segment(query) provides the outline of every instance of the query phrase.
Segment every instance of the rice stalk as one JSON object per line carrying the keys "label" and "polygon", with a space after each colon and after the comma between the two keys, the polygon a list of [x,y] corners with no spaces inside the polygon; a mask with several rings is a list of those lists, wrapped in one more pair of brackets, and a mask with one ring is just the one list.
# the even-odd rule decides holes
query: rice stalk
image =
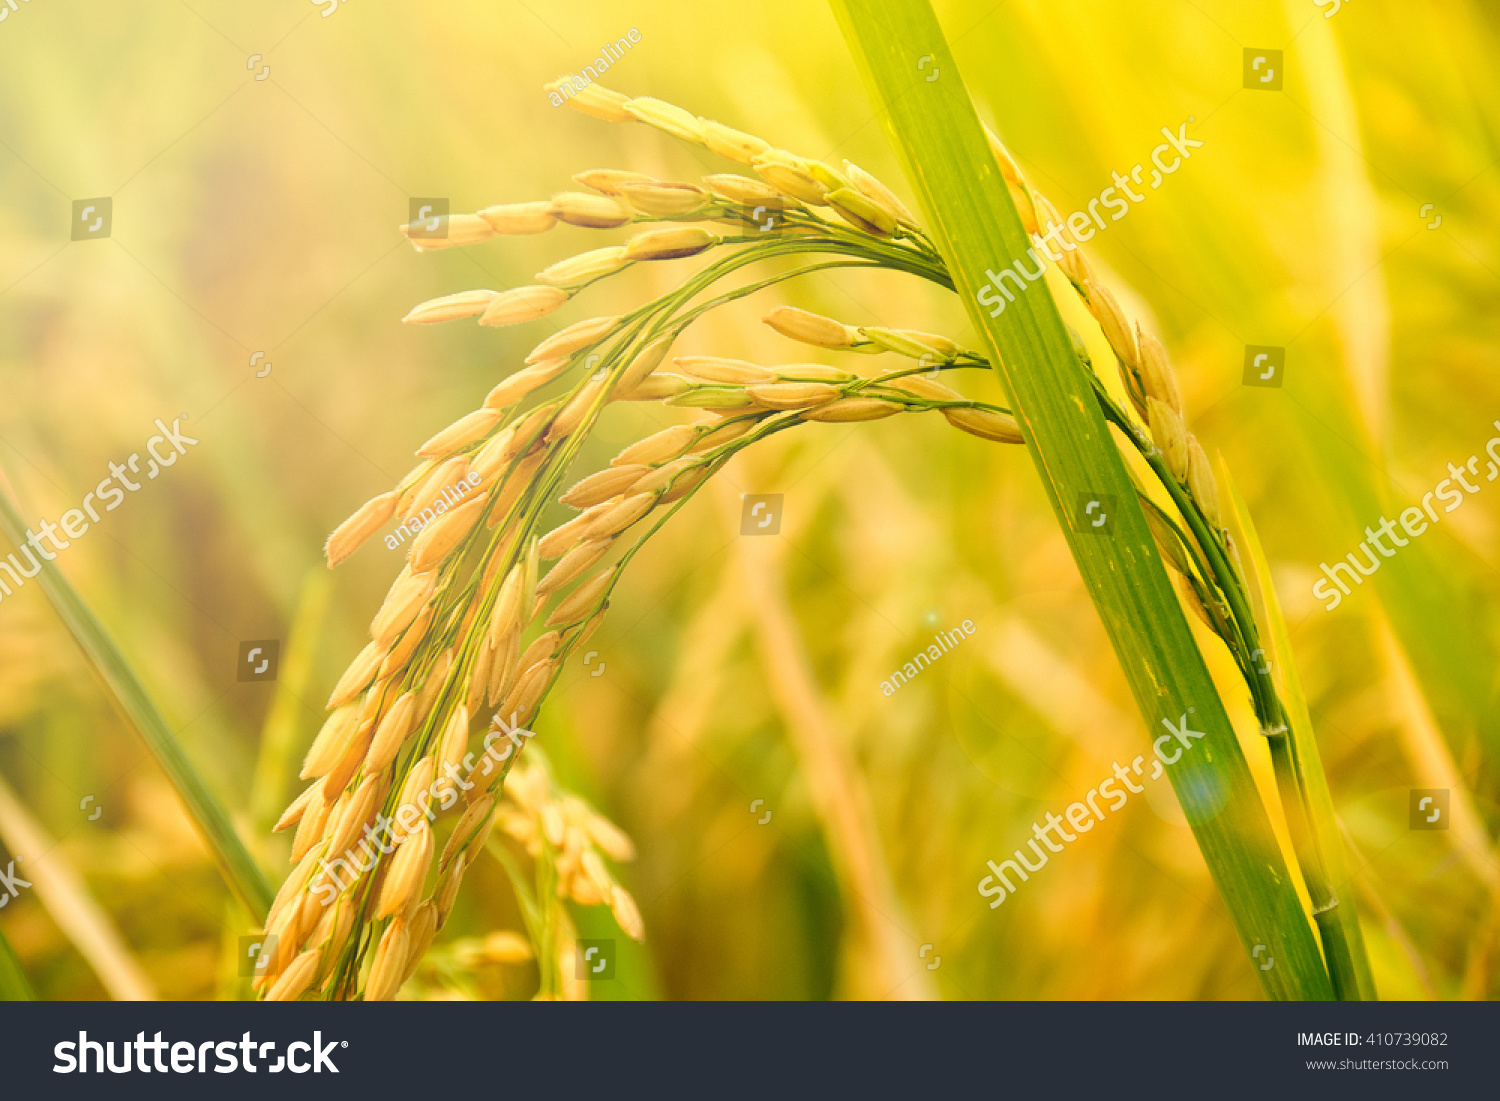
{"label": "rice stalk", "polygon": [[[654,99],[632,99],[595,84],[569,104],[612,121],[636,121],[726,156],[760,178],[721,172],[696,184],[596,168],[576,178],[597,193],[560,192],[548,200],[485,208],[452,247],[498,234],[544,232],[554,224],[635,231],[622,250],[610,245],[553,264],[528,288],[464,291],[415,306],[405,320],[421,324],[474,318],[487,327],[536,321],[631,265],[695,257],[708,262],[674,289],[624,315],[578,322],[542,341],[477,409],[431,437],[417,452],[422,462],[395,487],[360,507],[329,539],[328,562],[335,566],[393,517],[420,524],[405,567],[372,624],[372,641],[350,664],[328,701],[333,716],[310,750],[302,775],[313,782],[282,820],[298,828],[291,873],[266,920],[284,938],[280,968],[318,952],[317,980],[304,989],[328,997],[393,997],[450,911],[458,882],[511,791],[529,731],[564,661],[598,629],[615,585],[640,547],[733,456],[764,439],[807,423],[848,423],[912,412],[937,412],[959,430],[996,442],[1027,443],[1031,432],[1008,408],[971,400],[927,375],[991,367],[993,360],[941,336],[880,326],[857,327],[802,311],[776,310],[765,320],[785,335],[822,348],[900,355],[917,362],[868,374],[814,364],[767,365],[714,357],[670,355],[677,336],[709,311],[803,275],[843,268],[882,268],[956,286],[941,250],[888,188],[848,161],[841,171]],[[1255,636],[1218,516],[1217,491],[1201,447],[1186,434],[1165,357],[1130,326],[1080,260],[1071,272],[1120,357],[1150,429],[1129,420],[1097,385],[1096,400],[1146,458],[1181,512],[1195,595],[1239,659]],[[577,900],[607,896],[596,865],[551,826],[561,812],[539,810],[541,862],[557,882],[537,883],[536,946],[546,996],[571,990],[560,955],[571,937],[567,915],[542,906],[559,893]],[[618,400],[651,401],[701,414],[627,447],[604,470],[564,483],[603,408]],[[338,848],[376,827],[388,829],[396,855],[365,845],[372,870],[327,895],[324,864],[354,853]],[[754,262],[795,259],[797,267],[726,288],[718,285]],[[1279,717],[1274,691],[1245,658],[1241,666],[1267,720]],[[440,810],[459,819],[436,869],[431,854]],[[461,505],[443,495],[449,480],[472,470],[482,481]],[[544,531],[540,516],[554,498],[579,510],[573,519]],[[566,376],[570,390],[551,402],[527,405],[540,386]],[[348,931],[316,915],[336,899],[354,918]],[[430,789],[416,821],[380,826]],[[776,204],[777,231],[765,233],[756,216]],[[474,745],[484,711],[499,704],[482,745]],[[614,908],[622,927],[639,925],[631,905]]]}

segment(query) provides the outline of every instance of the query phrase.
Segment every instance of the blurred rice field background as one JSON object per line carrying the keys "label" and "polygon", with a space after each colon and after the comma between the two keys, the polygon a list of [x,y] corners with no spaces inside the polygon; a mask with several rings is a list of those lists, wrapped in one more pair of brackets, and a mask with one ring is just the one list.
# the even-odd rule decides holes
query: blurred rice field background
{"label": "blurred rice field background", "polygon": [[[0,24],[0,463],[29,523],[73,508],[165,420],[201,441],[57,558],[127,653],[274,884],[286,872],[289,837],[271,834],[323,706],[402,561],[377,538],[332,575],[321,561],[326,532],[410,467],[415,446],[470,407],[556,325],[629,307],[694,263],[629,277],[545,323],[504,330],[399,325],[414,303],[462,289],[517,287],[554,259],[598,243],[582,229],[418,256],[397,233],[411,197],[446,196],[455,212],[551,195],[582,169],[618,166],[681,180],[724,168],[645,127],[615,127],[551,105],[541,87],[635,28],[641,38],[600,80],[632,95],[654,95],[829,162],[850,158],[910,195],[829,12],[808,0],[718,4],[450,0],[442,5],[294,0],[29,0]],[[618,976],[590,990],[602,998],[1256,998],[1259,987],[1168,786],[1157,784],[992,910],[975,889],[987,866],[1149,743],[1028,457],[957,432],[932,414],[790,432],[739,459],[635,560],[586,667],[570,668],[535,726],[558,777],[628,832],[640,855],[619,873],[642,907],[647,943],[630,946],[604,909],[573,911],[580,936],[620,940]],[[950,0],[936,6],[980,110],[1064,214],[1080,208],[1186,122],[1203,147],[1092,246],[1177,360],[1192,432],[1230,463],[1268,546],[1348,843],[1378,987],[1387,998],[1489,998],[1500,992],[1500,685],[1496,612],[1498,490],[1482,490],[1328,613],[1311,586],[1385,515],[1394,518],[1500,433],[1500,13],[1485,3],[1286,3]],[[250,929],[169,786],[33,582],[0,599],[0,860],[33,884],[4,904],[0,926],[41,998],[243,998],[236,943]],[[679,350],[776,363],[809,358],[758,320],[783,300],[845,321],[932,330],[977,345],[958,303],[908,279],[839,274],[751,297],[689,332]],[[537,971],[484,945],[522,921],[501,867],[481,860],[406,997],[530,997]],[[671,410],[611,408],[583,460],[592,467],[669,419]],[[1223,647],[1207,646],[1264,792],[1274,799],[1270,765]],[[888,698],[880,686],[937,632],[970,620],[974,635]],[[785,495],[779,537],[740,536],[740,493]],[[74,199],[112,199],[109,239],[69,241]],[[1243,385],[1246,346],[1286,348],[1283,388]],[[237,680],[241,641],[281,640],[275,682]],[[1283,50],[1281,91],[1242,87],[1244,49]],[[1410,829],[1412,788],[1450,791],[1450,829]],[[972,378],[966,393],[999,396],[993,378]]]}

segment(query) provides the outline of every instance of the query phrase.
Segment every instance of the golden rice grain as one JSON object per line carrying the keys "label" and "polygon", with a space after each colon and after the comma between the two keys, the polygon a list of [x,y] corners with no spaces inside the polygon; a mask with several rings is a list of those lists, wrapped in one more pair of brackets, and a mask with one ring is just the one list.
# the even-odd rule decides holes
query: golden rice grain
{"label": "golden rice grain", "polygon": [[[613,543],[613,539],[598,539],[579,543],[564,554],[538,583],[537,592],[539,596],[546,596],[569,583],[595,564],[606,554]],[[649,469],[641,467],[637,468],[605,468],[610,469]]]}
{"label": "golden rice grain", "polygon": [[825,197],[829,188],[814,176],[807,161],[785,150],[772,148],[757,156],[752,163],[754,170],[770,185],[783,194],[800,201],[816,205],[826,205]]}
{"label": "golden rice grain", "polygon": [[397,805],[410,804],[420,809],[424,804],[419,802],[419,796],[430,788],[436,771],[436,760],[432,754],[423,757],[411,766],[403,783]]}
{"label": "golden rice grain", "polygon": [[750,386],[746,389],[756,404],[766,408],[788,410],[803,409],[835,399],[840,395],[839,389],[831,384],[817,382],[778,382]]}
{"label": "golden rice grain", "polygon": [[577,516],[543,535],[540,542],[540,554],[543,559],[559,558],[576,543],[601,511],[611,507],[613,501],[606,501],[589,509]]}
{"label": "golden rice grain", "polygon": [[874,398],[862,397],[846,397],[800,414],[802,420],[829,423],[845,423],[878,420],[902,411],[903,406]]}
{"label": "golden rice grain", "polygon": [[272,828],[272,832],[280,832],[300,822],[312,800],[316,799],[321,802],[322,779],[320,778],[303,790],[287,807]]}
{"label": "golden rice grain", "polygon": [[549,445],[572,434],[583,422],[597,403],[609,381],[607,377],[591,377],[567,402],[546,430],[545,441]]}
{"label": "golden rice grain", "polygon": [[632,895],[622,887],[614,885],[609,895],[612,914],[622,930],[632,939],[638,942],[644,942],[645,938],[644,924],[638,907]]}
{"label": "golden rice grain", "polygon": [[568,326],[540,343],[528,354],[525,361],[529,364],[568,356],[605,338],[618,326],[620,319],[616,314],[585,319]]}
{"label": "golden rice grain", "polygon": [[690,425],[675,425],[651,435],[624,449],[611,461],[611,465],[655,464],[677,458],[697,439],[698,431]]}
{"label": "golden rice grain", "polygon": [[887,237],[893,236],[898,227],[898,217],[895,212],[874,199],[855,189],[844,187],[828,191],[824,201],[844,219],[856,228],[874,236]]}
{"label": "golden rice grain", "polygon": [[572,256],[556,262],[537,274],[536,278],[539,283],[562,287],[575,288],[620,271],[631,261],[640,257],[629,256],[624,246],[607,246]]}
{"label": "golden rice grain", "polygon": [[472,457],[473,470],[480,474],[482,482],[491,482],[497,473],[510,462],[513,456],[508,453],[516,431],[513,426],[504,429],[485,443]]}
{"label": "golden rice grain", "polygon": [[379,723],[363,766],[365,772],[372,775],[383,771],[395,758],[410,732],[416,708],[416,698],[413,692],[408,691],[399,696],[391,708]]}
{"label": "golden rice grain", "polygon": [[416,895],[426,878],[433,857],[434,843],[432,830],[425,821],[420,823],[399,847],[390,862],[390,869],[382,888],[375,914],[377,919],[402,911]]}
{"label": "golden rice grain", "polygon": [[487,637],[493,644],[508,632],[517,629],[520,623],[523,587],[523,568],[518,564],[510,569],[500,587],[492,611]]}
{"label": "golden rice grain", "polygon": [[515,964],[526,963],[534,958],[534,954],[528,941],[521,934],[511,931],[491,931],[484,939],[480,952],[480,958],[488,962],[503,964]]}
{"label": "golden rice grain", "polygon": [[776,373],[768,368],[746,361],[712,356],[682,356],[674,358],[674,363],[689,376],[707,381],[740,386],[756,383],[774,382],[777,378]]}
{"label": "golden rice grain", "polygon": [[428,439],[417,451],[418,456],[436,459],[448,454],[486,435],[499,420],[500,414],[497,410],[484,408],[465,415]]}
{"label": "golden rice grain", "polygon": [[424,721],[447,681],[454,658],[454,648],[450,647],[441,654],[424,680],[417,698],[414,722]]}
{"label": "golden rice grain", "polygon": [[300,821],[294,835],[290,859],[295,864],[305,859],[322,838],[324,828],[331,808],[329,804],[319,799],[310,800],[307,810]]}
{"label": "golden rice grain", "polygon": [[[740,416],[714,425],[712,420],[699,421],[695,425],[702,433],[694,444],[689,450],[689,454],[698,454],[740,438],[752,430],[759,422],[756,417]],[[643,483],[637,486],[638,491],[647,491],[649,487]],[[713,425],[709,430],[704,430],[704,425]]]}
{"label": "golden rice grain", "polygon": [[779,206],[785,202],[783,195],[766,183],[736,174],[719,174],[702,177],[703,183],[717,196],[734,203],[746,206]]}
{"label": "golden rice grain", "polygon": [[449,869],[440,881],[434,896],[434,901],[439,928],[445,923],[455,901],[462,880],[465,867],[464,863],[457,863]]}
{"label": "golden rice grain", "polygon": [[567,824],[560,807],[556,804],[549,801],[542,803],[540,810],[540,817],[543,833],[549,843],[555,848],[563,848],[566,837]]}
{"label": "golden rice grain", "polygon": [[561,640],[561,632],[553,630],[540,635],[528,646],[519,659],[519,666],[523,669],[529,669],[536,663],[550,658],[556,653]]}
{"label": "golden rice grain", "polygon": [[655,495],[650,493],[638,493],[622,498],[595,518],[582,533],[582,538],[593,540],[606,539],[617,535],[647,515],[657,503]]}
{"label": "golden rice grain", "polygon": [[444,873],[455,856],[473,839],[480,828],[488,819],[495,802],[494,795],[485,794],[474,802],[469,804],[456,825],[439,859],[439,870]]}
{"label": "golden rice grain", "polygon": [[[481,824],[466,852],[465,862],[471,864],[483,850],[490,834],[494,820],[491,816]],[[487,796],[480,795],[480,789],[476,788],[470,793],[476,802]]]}
{"label": "golden rice grain", "polygon": [[342,756],[353,737],[359,724],[360,709],[352,706],[339,706],[326,720],[307,752],[298,777],[304,780],[324,776]]}
{"label": "golden rice grain", "polygon": [[633,401],[658,401],[679,396],[691,390],[694,386],[688,379],[676,374],[656,372],[647,375],[640,384],[627,391],[623,386],[618,388],[615,395],[618,400]]}
{"label": "golden rice grain", "polygon": [[437,916],[435,904],[431,900],[420,903],[410,918],[407,958],[403,971],[402,980],[403,984],[413,974],[429,947],[437,931]]}
{"label": "golden rice grain", "polygon": [[1153,440],[1160,451],[1171,474],[1180,483],[1187,481],[1190,461],[1189,438],[1181,417],[1170,406],[1156,398],[1147,398],[1148,424]]}
{"label": "golden rice grain", "polygon": [[575,182],[612,197],[620,197],[622,186],[629,184],[657,183],[655,178],[639,172],[613,169],[595,169],[576,173],[571,177]]}
{"label": "golden rice grain", "polygon": [[403,223],[399,228],[417,251],[433,251],[468,246],[485,240],[495,235],[496,231],[491,223],[477,214],[460,213],[442,217],[447,231],[441,236],[428,236],[426,227],[416,223]]}
{"label": "golden rice grain", "polygon": [[1141,330],[1137,323],[1137,342],[1140,352],[1140,375],[1143,388],[1147,395],[1164,402],[1181,416],[1183,412],[1183,401],[1174,370],[1160,341]]}
{"label": "golden rice grain", "polygon": [[412,494],[402,515],[404,520],[409,520],[435,504],[444,491],[466,480],[471,471],[467,459],[462,456],[455,456],[433,467]]}
{"label": "golden rice grain", "polygon": [[940,411],[950,424],[965,432],[985,439],[1007,443],[1024,443],[1024,437],[1015,418],[1006,414],[970,408],[945,408]]}
{"label": "golden rice grain", "polygon": [[380,495],[368,501],[333,531],[325,545],[325,554],[329,567],[333,568],[346,559],[374,533],[394,516],[398,495],[394,490]]}
{"label": "golden rice grain", "polygon": [[379,793],[379,778],[372,774],[367,777],[354,792],[342,814],[336,833],[332,834],[328,850],[330,854],[341,855],[358,839],[365,825],[374,813]]}
{"label": "golden rice grain", "polygon": [[359,726],[344,753],[325,777],[325,800],[332,792],[341,792],[358,771],[363,762],[374,735],[375,723],[365,722]]}
{"label": "golden rice grain", "polygon": [[943,336],[912,330],[901,330],[872,326],[867,326],[857,330],[861,337],[883,349],[934,365],[953,361],[961,350],[953,341]]}
{"label": "golden rice grain", "polygon": [[493,290],[479,289],[449,295],[426,301],[414,307],[402,318],[402,322],[408,324],[435,324],[482,314],[499,294]]}
{"label": "golden rice grain", "polygon": [[1200,443],[1195,437],[1188,436],[1189,453],[1187,483],[1193,497],[1214,529],[1222,527],[1218,489],[1211,465]]}
{"label": "golden rice grain", "polygon": [[[306,884],[315,866],[315,861],[320,853],[316,849],[304,855],[280,888],[268,912],[264,928],[269,931]],[[326,806],[320,797],[314,801],[310,800],[307,807],[309,814],[315,811],[326,812]],[[320,789],[321,783],[313,786]]]}
{"label": "golden rice grain", "polygon": [[770,144],[757,137],[732,128],[715,121],[699,118],[698,125],[703,142],[713,153],[746,166],[752,165],[756,158],[771,150]]}
{"label": "golden rice grain", "polygon": [[618,200],[609,197],[578,192],[560,192],[552,197],[551,208],[556,217],[567,224],[587,228],[614,228],[631,221],[631,214]]}
{"label": "golden rice grain", "polygon": [[1028,235],[1038,234],[1040,229],[1030,188],[1022,181],[1006,180],[1008,191],[1020,217],[1023,227]]}
{"label": "golden rice grain", "polygon": [[583,827],[588,838],[614,860],[621,862],[634,860],[636,854],[634,845],[629,838],[611,822],[597,814],[589,813],[584,818]]}
{"label": "golden rice grain", "polygon": [[592,81],[580,88],[571,82],[572,78],[565,76],[546,84],[543,88],[550,93],[563,90],[563,97],[569,106],[585,114],[611,122],[629,122],[635,117],[625,109],[630,98]]}
{"label": "golden rice grain", "polygon": [[922,375],[909,375],[884,381],[883,385],[908,393],[920,398],[935,401],[959,401],[964,400],[961,394],[939,381]]}
{"label": "golden rice grain", "polygon": [[[695,490],[709,475],[710,471],[707,466],[702,465],[684,474],[676,480],[672,487],[659,496],[659,504],[664,505],[677,501]],[[586,633],[592,628],[585,628]]]}
{"label": "golden rice grain", "polygon": [[994,132],[986,125],[984,129],[989,146],[999,165],[1003,178],[1011,182],[1018,181],[1022,178],[1020,170],[1011,154]]}
{"label": "golden rice grain", "polygon": [[416,650],[426,638],[427,629],[431,622],[434,612],[433,606],[429,604],[421,609],[414,620],[387,654],[377,676],[382,679],[387,679],[404,669]]}
{"label": "golden rice grain", "polygon": [[491,664],[490,677],[486,698],[488,704],[495,705],[511,690],[519,670],[519,629],[514,629],[501,637],[496,647],[494,659]]}
{"label": "golden rice grain", "polygon": [[611,567],[582,583],[560,603],[546,621],[548,627],[566,625],[580,621],[590,612],[612,583],[617,567]]}
{"label": "golden rice grain", "polygon": [[444,514],[441,518],[424,528],[411,544],[410,559],[413,570],[420,572],[435,568],[451,553],[468,534],[490,504],[487,497],[478,497]]}
{"label": "golden rice grain", "polygon": [[486,397],[484,404],[487,409],[500,410],[520,400],[530,393],[556,378],[570,365],[570,359],[566,356],[559,356],[552,359],[537,362],[512,374],[495,386]]}
{"label": "golden rice grain", "polygon": [[1094,280],[1085,285],[1088,293],[1088,308],[1099,324],[1115,353],[1132,371],[1140,372],[1140,359],[1134,329],[1127,320],[1117,300],[1107,288]]}
{"label": "golden rice grain", "polygon": [[916,217],[885,184],[863,169],[846,159],[843,163],[846,176],[859,191],[891,212],[899,222],[914,228],[919,224]]}
{"label": "golden rice grain", "polygon": [[373,1002],[392,1000],[398,991],[405,972],[409,943],[409,935],[406,923],[397,920],[386,930],[375,951],[365,992],[365,1000]]}
{"label": "golden rice grain", "polygon": [[321,953],[316,949],[312,949],[297,956],[276,981],[266,996],[267,1001],[296,1001],[312,982],[317,973]]}
{"label": "golden rice grain", "polygon": [[546,200],[520,203],[495,205],[479,210],[477,215],[486,222],[495,233],[503,235],[529,235],[544,232],[552,228],[557,220],[551,209],[551,203]]}
{"label": "golden rice grain", "polygon": [[763,317],[763,322],[785,337],[804,343],[830,349],[846,349],[860,340],[856,330],[834,319],[789,306],[778,306]]}
{"label": "golden rice grain", "polygon": [[516,288],[496,295],[480,318],[479,324],[487,326],[504,326],[532,321],[551,314],[568,301],[570,296],[567,291],[554,287],[535,285]]}
{"label": "golden rice grain", "polygon": [[492,529],[506,519],[516,502],[532,485],[533,477],[547,459],[547,453],[543,450],[539,450],[533,454],[518,462],[508,475],[501,492],[497,495],[488,527]]}
{"label": "golden rice grain", "polygon": [[415,619],[433,593],[437,576],[432,573],[407,573],[399,588],[394,587],[371,622],[370,633],[373,639],[382,650],[389,650],[399,636]]}
{"label": "golden rice grain", "polygon": [[1142,506],[1145,517],[1159,551],[1164,561],[1181,573],[1186,574],[1190,572],[1190,566],[1184,549],[1178,536],[1152,505],[1143,501]]}
{"label": "golden rice grain", "polygon": [[[450,717],[440,740],[436,765],[439,769],[448,764],[457,765],[462,762],[469,737],[470,709],[461,703],[454,711]],[[481,690],[488,685],[481,680]],[[492,653],[488,648],[484,648],[484,653]]]}
{"label": "golden rice grain", "polygon": [[693,184],[676,182],[662,182],[650,181],[624,184],[619,194],[636,213],[649,218],[675,218],[688,216],[701,210],[710,203],[712,196],[708,190]]}
{"label": "golden rice grain", "polygon": [[542,697],[555,672],[555,663],[549,661],[536,664],[521,674],[502,707],[502,713],[517,716],[523,721],[530,722],[534,718],[533,709]]}
{"label": "golden rice grain", "polygon": [[720,241],[719,235],[700,227],[690,226],[674,226],[642,231],[629,238],[624,247],[624,257],[628,260],[652,261],[688,257],[702,252]]}
{"label": "golden rice grain", "polygon": [[625,491],[651,468],[643,464],[607,467],[579,481],[559,498],[560,502],[571,507],[582,509],[600,503]]}
{"label": "golden rice grain", "polygon": [[614,884],[607,870],[601,857],[593,849],[587,849],[581,855],[581,869],[583,873],[593,884],[602,898],[608,898]]}
{"label": "golden rice grain", "polygon": [[635,118],[681,140],[697,143],[704,141],[699,121],[694,115],[670,103],[651,97],[634,97],[625,104],[626,111]]}

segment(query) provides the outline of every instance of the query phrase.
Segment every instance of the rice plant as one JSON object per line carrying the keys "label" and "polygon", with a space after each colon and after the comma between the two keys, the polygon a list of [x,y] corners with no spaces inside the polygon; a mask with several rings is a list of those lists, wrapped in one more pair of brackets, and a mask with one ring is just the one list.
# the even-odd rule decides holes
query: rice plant
{"label": "rice plant", "polygon": [[[294,831],[293,864],[264,924],[277,938],[276,965],[257,982],[266,997],[393,998],[427,952],[496,816],[535,858],[535,882],[508,865],[543,973],[542,994],[564,993],[571,930],[555,898],[609,904],[627,934],[643,935],[634,901],[612,878],[603,859],[628,856],[628,841],[575,798],[549,795],[546,763],[519,765],[563,664],[595,633],[632,558],[732,457],[780,432],[933,411],[972,436],[1031,449],[1150,725],[1174,721],[1192,699],[1205,750],[1173,772],[1173,782],[1248,949],[1256,936],[1270,941],[1282,967],[1260,977],[1273,997],[1373,995],[1317,751],[1303,714],[1289,716],[1283,696],[1294,682],[1261,636],[1275,615],[1244,559],[1248,517],[1225,509],[1206,450],[1184,427],[1182,398],[1163,344],[1128,318],[1048,201],[1029,185],[996,135],[984,135],[956,79],[916,108],[903,101],[904,40],[942,41],[925,3],[837,5],[919,187],[924,219],[857,164],[828,165],[653,97],[629,97],[598,84],[548,86],[575,109],[608,123],[643,124],[724,158],[739,170],[674,181],[616,168],[579,171],[576,190],[451,216],[441,237],[416,224],[401,227],[420,252],[571,226],[632,232],[625,240],[556,261],[521,289],[464,289],[414,307],[404,321],[421,326],[475,318],[484,327],[540,321],[596,284],[642,266],[698,257],[706,262],[673,289],[624,314],[585,319],[543,339],[475,410],[436,433],[417,450],[418,464],[390,490],[360,506],[327,540],[327,562],[335,567],[390,522],[410,541],[406,563],[370,624],[370,640],[339,680],[301,772],[310,783],[276,825]],[[675,342],[692,323],[753,293],[817,273],[876,268],[953,290],[980,312],[983,260],[1016,256],[1020,294],[981,326],[989,345],[972,350],[943,335],[778,307],[761,319],[791,342],[850,354],[846,366],[756,363],[725,355],[673,355]],[[1232,653],[1276,768],[1281,808],[1262,806],[1161,563],[1175,571],[1182,600]],[[702,414],[628,445],[603,468],[578,476],[577,457],[610,402],[650,402]],[[1130,407],[1114,401],[1077,333],[1067,333],[1045,287],[1024,293],[1050,262],[1065,275],[1110,344]],[[1125,483],[1131,499],[1118,540],[1084,542],[1065,504],[1075,487],[1107,488],[1128,474],[1105,423],[1150,477]],[[1285,814],[1322,943],[1315,941],[1269,830],[1270,815]],[[998,371],[1014,401],[1006,407],[964,397],[964,371]],[[550,531],[542,518],[555,499],[578,513]],[[783,262],[774,275],[741,274],[766,260]],[[552,400],[535,396],[557,379],[568,389]]]}

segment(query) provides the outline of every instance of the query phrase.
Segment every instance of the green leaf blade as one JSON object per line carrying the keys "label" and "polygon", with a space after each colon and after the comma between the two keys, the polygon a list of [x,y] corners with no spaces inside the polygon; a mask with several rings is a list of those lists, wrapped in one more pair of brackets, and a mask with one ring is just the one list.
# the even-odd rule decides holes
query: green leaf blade
{"label": "green leaf blade", "polygon": [[[1275,964],[1256,968],[1265,993],[1272,998],[1330,998],[1333,989],[1240,746],[1158,555],[1128,474],[1045,282],[1019,294],[993,319],[978,295],[991,276],[1018,259],[1027,264],[1030,243],[928,0],[832,0],[833,7],[888,129],[932,233],[976,330],[983,334],[1059,522],[1153,738],[1184,721],[1206,733],[1167,770],[1212,875],[1228,906],[1248,956]],[[1076,505],[1082,495],[1110,494],[1117,503],[1115,537],[1084,531]]]}
{"label": "green leaf blade", "polygon": [[[107,630],[53,562],[44,562],[36,578],[43,592],[173,786],[206,844],[227,884],[255,922],[264,919],[274,894],[233,826],[227,812],[187,758],[158,707]],[[9,495],[0,488],[0,531],[18,547],[26,540],[26,526]]]}

